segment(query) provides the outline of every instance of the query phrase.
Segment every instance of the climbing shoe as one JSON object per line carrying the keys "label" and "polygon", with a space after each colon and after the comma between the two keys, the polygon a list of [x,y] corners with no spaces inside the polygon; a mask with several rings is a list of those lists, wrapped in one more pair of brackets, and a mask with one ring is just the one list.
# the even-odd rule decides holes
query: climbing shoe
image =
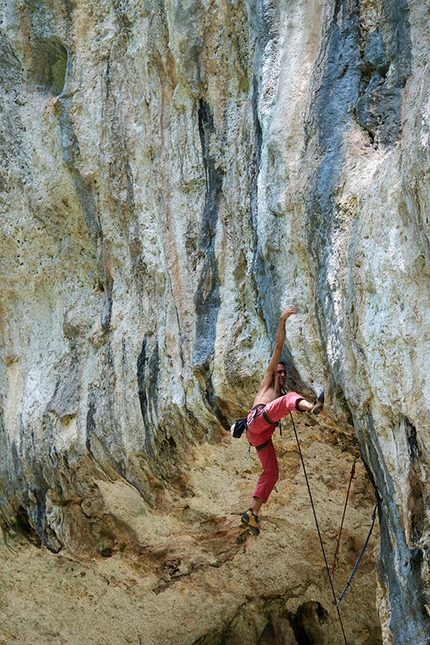
{"label": "climbing shoe", "polygon": [[258,517],[253,514],[251,509],[248,510],[241,515],[241,522],[250,530],[253,535],[257,536],[260,531],[258,525]]}
{"label": "climbing shoe", "polygon": [[316,415],[320,414],[323,410],[324,406],[324,392],[323,390],[314,402],[313,401],[313,406],[310,411],[312,414]]}

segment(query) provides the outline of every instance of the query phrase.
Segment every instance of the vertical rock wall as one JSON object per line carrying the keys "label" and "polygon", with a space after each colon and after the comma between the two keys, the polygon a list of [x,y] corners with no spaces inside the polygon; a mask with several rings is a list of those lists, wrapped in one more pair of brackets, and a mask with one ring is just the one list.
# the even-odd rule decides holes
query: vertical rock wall
{"label": "vertical rock wall", "polygon": [[67,550],[82,558],[110,553],[115,535],[134,545],[132,534],[114,513],[100,520],[103,497],[97,481],[122,479],[137,488],[148,509],[160,509],[174,486],[184,492],[183,467],[191,446],[218,440],[222,428],[247,409],[264,369],[281,306],[294,301],[302,312],[288,324],[289,385],[311,396],[313,391],[325,388],[331,421],[354,424],[364,461],[380,504],[379,606],[385,642],[424,644],[429,639],[428,504],[428,236],[429,106],[427,9],[418,2],[376,0],[208,2],[147,0],[100,2],[21,1],[1,3],[1,217],[0,503],[2,523],[55,552]]}

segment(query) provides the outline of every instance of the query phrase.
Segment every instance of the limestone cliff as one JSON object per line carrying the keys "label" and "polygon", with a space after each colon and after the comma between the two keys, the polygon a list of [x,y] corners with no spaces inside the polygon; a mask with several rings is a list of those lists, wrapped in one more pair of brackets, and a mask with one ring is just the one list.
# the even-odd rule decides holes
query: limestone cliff
{"label": "limestone cliff", "polygon": [[353,459],[361,454],[340,560],[339,589],[344,585],[368,530],[374,503],[379,502],[380,543],[377,558],[377,599],[371,549],[341,607],[349,644],[429,645],[430,633],[429,513],[429,378],[429,185],[430,77],[428,73],[429,12],[424,2],[401,0],[203,0],[98,0],[2,0],[1,6],[0,327],[0,514],[4,538],[1,636],[6,643],[133,644],[343,643],[333,604],[289,421],[277,442],[282,478],[262,517],[262,536],[254,540],[238,525],[238,515],[247,505],[260,467],[242,463],[247,442],[234,444],[224,429],[247,410],[264,371],[282,305],[295,301],[301,313],[288,321],[285,355],[289,368],[289,386],[312,398],[321,388],[326,391],[327,418],[297,420],[328,551],[333,550]]}

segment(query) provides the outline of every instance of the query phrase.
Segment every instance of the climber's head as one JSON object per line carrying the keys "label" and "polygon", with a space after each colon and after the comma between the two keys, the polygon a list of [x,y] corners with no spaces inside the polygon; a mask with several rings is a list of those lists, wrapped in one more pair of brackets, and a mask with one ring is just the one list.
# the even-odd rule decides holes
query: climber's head
{"label": "climber's head", "polygon": [[281,388],[285,386],[286,380],[286,363],[283,361],[278,362],[277,371],[279,382]]}

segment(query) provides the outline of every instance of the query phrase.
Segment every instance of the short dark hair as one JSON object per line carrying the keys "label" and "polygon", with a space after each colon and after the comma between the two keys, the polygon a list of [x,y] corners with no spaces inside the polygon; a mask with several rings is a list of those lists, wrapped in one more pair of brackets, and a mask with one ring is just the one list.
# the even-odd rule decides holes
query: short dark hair
{"label": "short dark hair", "polygon": [[279,360],[278,364],[279,364],[283,365],[286,370],[287,364],[286,366],[286,361],[282,360]]}

